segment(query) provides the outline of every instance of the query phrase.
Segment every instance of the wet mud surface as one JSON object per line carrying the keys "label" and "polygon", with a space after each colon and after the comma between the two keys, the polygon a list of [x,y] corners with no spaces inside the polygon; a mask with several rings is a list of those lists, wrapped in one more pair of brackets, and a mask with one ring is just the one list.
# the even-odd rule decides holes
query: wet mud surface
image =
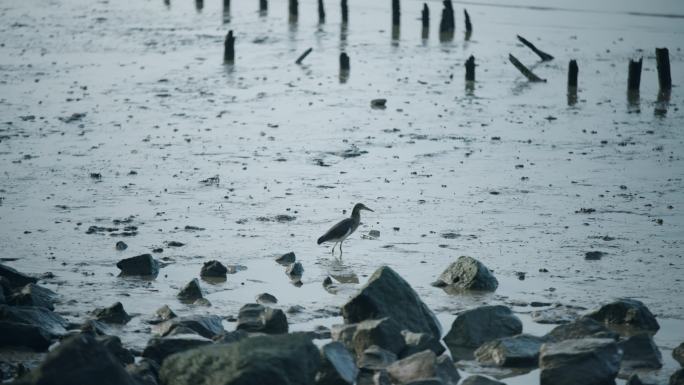
{"label": "wet mud surface", "polygon": [[[577,11],[562,7],[534,8],[455,3],[457,32],[452,42],[440,42],[437,33],[439,1],[428,2],[434,14],[429,39],[421,39],[419,1],[403,1],[402,29],[393,37],[387,3],[350,1],[350,24],[340,25],[338,4],[328,4],[326,24],[318,25],[314,1],[301,1],[298,23],[288,23],[287,3],[271,2],[267,15],[259,15],[256,2],[234,2],[228,14],[218,1],[206,1],[200,11],[193,2],[131,1],[35,0],[0,4],[0,260],[22,271],[36,274],[53,273],[40,282],[61,295],[56,311],[75,323],[86,319],[92,309],[121,301],[134,320],[117,332],[128,346],[143,348],[151,332],[145,321],[164,303],[179,314],[210,313],[225,317],[227,330],[240,307],[265,291],[278,297],[278,307],[303,306],[302,312],[287,315],[293,331],[340,323],[339,307],[378,266],[389,265],[407,279],[448,329],[456,312],[476,305],[505,303],[521,315],[526,333],[542,334],[554,325],[534,323],[528,313],[562,304],[580,312],[621,296],[640,299],[657,315],[662,328],[655,337],[665,360],[664,374],[675,370],[670,351],[684,340],[684,211],[684,124],[680,83],[684,76],[681,18],[646,14],[682,15],[684,10],[675,2],[652,11],[641,2],[629,2],[613,13],[603,4]],[[471,255],[489,266],[501,283],[496,293],[479,295],[450,294],[429,284],[459,255]],[[330,246],[317,246],[315,240],[359,201],[375,211],[362,213],[362,226],[345,242],[342,260],[330,256]],[[200,282],[211,307],[182,304],[175,294],[213,258],[235,268],[225,282]],[[150,252],[163,263],[155,280],[118,277],[117,260]],[[669,101],[659,101],[654,47],[669,47],[674,87]],[[626,91],[627,62],[640,54],[644,57],[640,100],[628,103]],[[305,268],[301,286],[294,285],[274,258],[292,250]],[[566,74],[569,59],[578,59],[579,89],[576,105],[568,105]],[[507,61],[510,52],[548,82],[531,84]],[[236,64],[223,65],[223,39],[230,28],[236,33]],[[514,38],[519,33],[556,58],[544,63]],[[472,53],[477,60],[475,88],[466,89],[463,64]],[[475,27],[470,41],[463,40],[462,7],[467,7]],[[352,66],[347,79],[339,78],[339,52],[348,52]],[[537,372],[505,380],[509,385],[536,382]],[[322,281],[331,275],[336,293],[324,290]],[[314,51],[299,66],[293,63],[310,46]],[[372,108],[371,99],[386,98],[386,108]]]}

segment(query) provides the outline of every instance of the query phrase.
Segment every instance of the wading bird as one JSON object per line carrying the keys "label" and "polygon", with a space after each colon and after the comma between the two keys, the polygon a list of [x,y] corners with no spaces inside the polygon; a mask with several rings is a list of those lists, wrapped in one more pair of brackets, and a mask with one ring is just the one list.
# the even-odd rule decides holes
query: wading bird
{"label": "wading bird", "polygon": [[335,242],[330,253],[334,255],[335,246],[339,243],[340,245],[340,258],[342,255],[342,245],[343,241],[357,229],[360,223],[360,211],[365,210],[373,212],[373,210],[369,209],[364,204],[358,203],[353,208],[351,217],[343,220],[336,224],[318,239],[317,243],[319,244],[326,242]]}

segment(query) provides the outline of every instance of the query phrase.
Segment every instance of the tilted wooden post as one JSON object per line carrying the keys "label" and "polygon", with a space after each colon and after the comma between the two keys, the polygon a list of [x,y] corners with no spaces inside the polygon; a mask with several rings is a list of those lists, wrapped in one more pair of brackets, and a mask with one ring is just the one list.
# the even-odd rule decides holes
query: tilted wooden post
{"label": "tilted wooden post", "polygon": [[672,88],[672,84],[670,68],[669,52],[667,48],[656,48],[656,55],[657,67],[659,82],[659,86],[661,91],[667,91]]}
{"label": "tilted wooden post", "polygon": [[348,5],[347,0],[341,0],[341,9],[342,23],[347,23],[348,21]]}
{"label": "tilted wooden post", "polygon": [[227,35],[224,44],[224,62],[230,64],[234,63],[235,55],[234,47],[235,39],[234,35],[232,30],[230,30]]}
{"label": "tilted wooden post", "polygon": [[392,23],[395,27],[396,26],[400,25],[400,0],[392,0]]}
{"label": "tilted wooden post", "polygon": [[320,24],[325,23],[325,19],[326,17],[324,5],[323,0],[318,0],[318,10],[319,22]]}
{"label": "tilted wooden post", "polygon": [[639,92],[640,85],[640,81],[642,66],[642,62],[643,58],[641,58],[637,61],[631,59],[629,63],[628,74],[628,91],[633,92]]}
{"label": "tilted wooden post", "polygon": [[474,56],[471,55],[467,60],[465,64],[466,71],[465,80],[469,82],[474,82],[475,80],[475,60]]}

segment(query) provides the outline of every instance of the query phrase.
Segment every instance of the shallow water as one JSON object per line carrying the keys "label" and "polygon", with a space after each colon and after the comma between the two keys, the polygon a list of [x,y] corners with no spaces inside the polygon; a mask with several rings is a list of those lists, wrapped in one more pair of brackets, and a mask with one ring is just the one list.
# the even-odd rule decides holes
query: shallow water
{"label": "shallow water", "polygon": [[[86,318],[90,310],[119,301],[136,317],[119,332],[128,345],[143,348],[150,333],[144,319],[165,303],[181,314],[209,313],[235,317],[240,306],[264,291],[276,295],[282,308],[300,304],[306,311],[289,317],[293,331],[341,322],[339,307],[359,285],[340,282],[338,294],[327,293],[320,284],[327,275],[357,276],[361,284],[379,265],[389,265],[407,279],[439,317],[446,333],[457,311],[480,304],[544,301],[591,308],[617,297],[633,297],[645,302],[663,325],[656,337],[669,373],[676,367],[670,350],[684,340],[683,228],[684,138],[679,79],[684,79],[682,18],[643,15],[684,15],[684,6],[676,1],[546,2],[526,0],[504,6],[495,2],[455,2],[457,32],[452,42],[441,44],[436,33],[441,2],[431,0],[432,26],[428,40],[421,39],[419,12],[423,2],[402,1],[402,28],[393,40],[387,2],[350,1],[350,24],[341,27],[337,4],[327,4],[327,24],[318,25],[314,1],[302,0],[297,24],[287,23],[287,3],[272,1],[267,15],[259,15],[256,2],[234,2],[228,16],[218,1],[206,1],[200,11],[192,1],[133,1],[33,0],[0,5],[0,257],[19,270],[34,273],[53,272],[56,277],[42,282],[62,295],[57,310],[75,322]],[[494,271],[501,284],[496,293],[484,296],[451,296],[429,285],[459,254],[477,257]],[[181,304],[174,296],[211,259],[248,267],[219,284],[201,283],[211,308]],[[355,202],[363,202],[376,212],[363,212],[361,228],[345,243],[342,262],[331,257],[329,249],[314,242],[330,225],[347,215]],[[118,278],[117,260],[150,251],[158,246],[166,266],[155,281]],[[669,47],[674,86],[669,103],[658,103],[654,47]],[[644,55],[640,102],[630,106],[625,91],[628,59]],[[293,250],[305,268],[302,287],[295,287],[272,257]],[[567,106],[566,73],[568,59],[578,59],[580,85],[577,105]],[[548,82],[530,85],[507,61],[510,52]],[[222,64],[223,39],[228,29],[236,31],[236,65]],[[111,227],[137,226],[137,236],[117,237],[106,233],[85,234],[91,225]],[[557,58],[543,64],[514,38],[521,34]],[[477,83],[472,91],[465,89],[463,63],[473,53],[477,62]],[[351,71],[345,83],[340,82],[337,57],[342,50],[351,56]],[[517,306],[528,332],[542,334],[550,328],[530,322],[528,306]],[[462,8],[467,8],[475,26],[470,42],[464,40]],[[509,384],[534,383],[539,372],[505,380]],[[586,261],[583,253],[594,250],[608,253],[600,261]],[[370,109],[370,99],[388,98],[386,110]],[[300,67],[293,62],[309,46],[314,50]],[[362,237],[372,229],[381,231],[378,240]],[[122,253],[113,246],[120,239],[130,246]],[[86,113],[79,121],[63,122],[75,113]],[[185,243],[183,247],[166,247],[173,240]],[[294,220],[275,220],[278,215],[294,216]],[[200,182],[218,175],[218,183]],[[518,280],[515,272],[526,272],[525,280]],[[187,225],[205,229],[186,232]]]}

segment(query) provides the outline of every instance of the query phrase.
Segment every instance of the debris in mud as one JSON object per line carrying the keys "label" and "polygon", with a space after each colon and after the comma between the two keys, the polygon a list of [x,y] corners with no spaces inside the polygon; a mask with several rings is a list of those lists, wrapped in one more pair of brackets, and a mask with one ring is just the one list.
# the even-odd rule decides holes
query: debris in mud
{"label": "debris in mud", "polygon": [[377,99],[375,99],[371,100],[371,108],[376,109],[385,109],[386,107],[386,105],[387,99],[381,98]]}
{"label": "debris in mud", "polygon": [[274,222],[285,223],[290,222],[296,220],[296,216],[289,215],[285,214],[280,214],[273,217],[266,217],[262,216],[255,218],[258,220],[256,221],[265,222]]}
{"label": "debris in mud", "polygon": [[125,250],[129,247],[128,246],[125,242],[121,241],[118,241],[115,245],[115,249],[121,251]]}
{"label": "debris in mud", "polygon": [[206,228],[196,226],[186,225],[184,228],[185,231],[204,231],[205,229]]}
{"label": "debris in mud", "polygon": [[59,117],[58,119],[63,122],[66,123],[70,123],[82,120],[86,115],[86,113],[73,113],[72,115],[65,117]]}
{"label": "debris in mud", "polygon": [[575,211],[575,213],[582,214],[591,214],[596,212],[596,210],[592,208],[580,208],[580,209]]}
{"label": "debris in mud", "polygon": [[216,185],[214,186],[219,186],[220,179],[219,175],[215,175],[215,176],[204,179],[199,182],[207,186]]}
{"label": "debris in mud", "polygon": [[349,158],[358,157],[364,154],[367,154],[368,152],[364,150],[360,150],[356,145],[352,144],[351,147],[345,150],[337,152],[328,152],[328,154],[337,156],[343,158]]}
{"label": "debris in mud", "polygon": [[167,241],[164,243],[168,246],[166,247],[180,247],[185,246],[185,243],[184,243],[177,241]]}
{"label": "debris in mud", "polygon": [[607,253],[600,251],[590,251],[585,253],[585,260],[599,260],[604,257]]}

